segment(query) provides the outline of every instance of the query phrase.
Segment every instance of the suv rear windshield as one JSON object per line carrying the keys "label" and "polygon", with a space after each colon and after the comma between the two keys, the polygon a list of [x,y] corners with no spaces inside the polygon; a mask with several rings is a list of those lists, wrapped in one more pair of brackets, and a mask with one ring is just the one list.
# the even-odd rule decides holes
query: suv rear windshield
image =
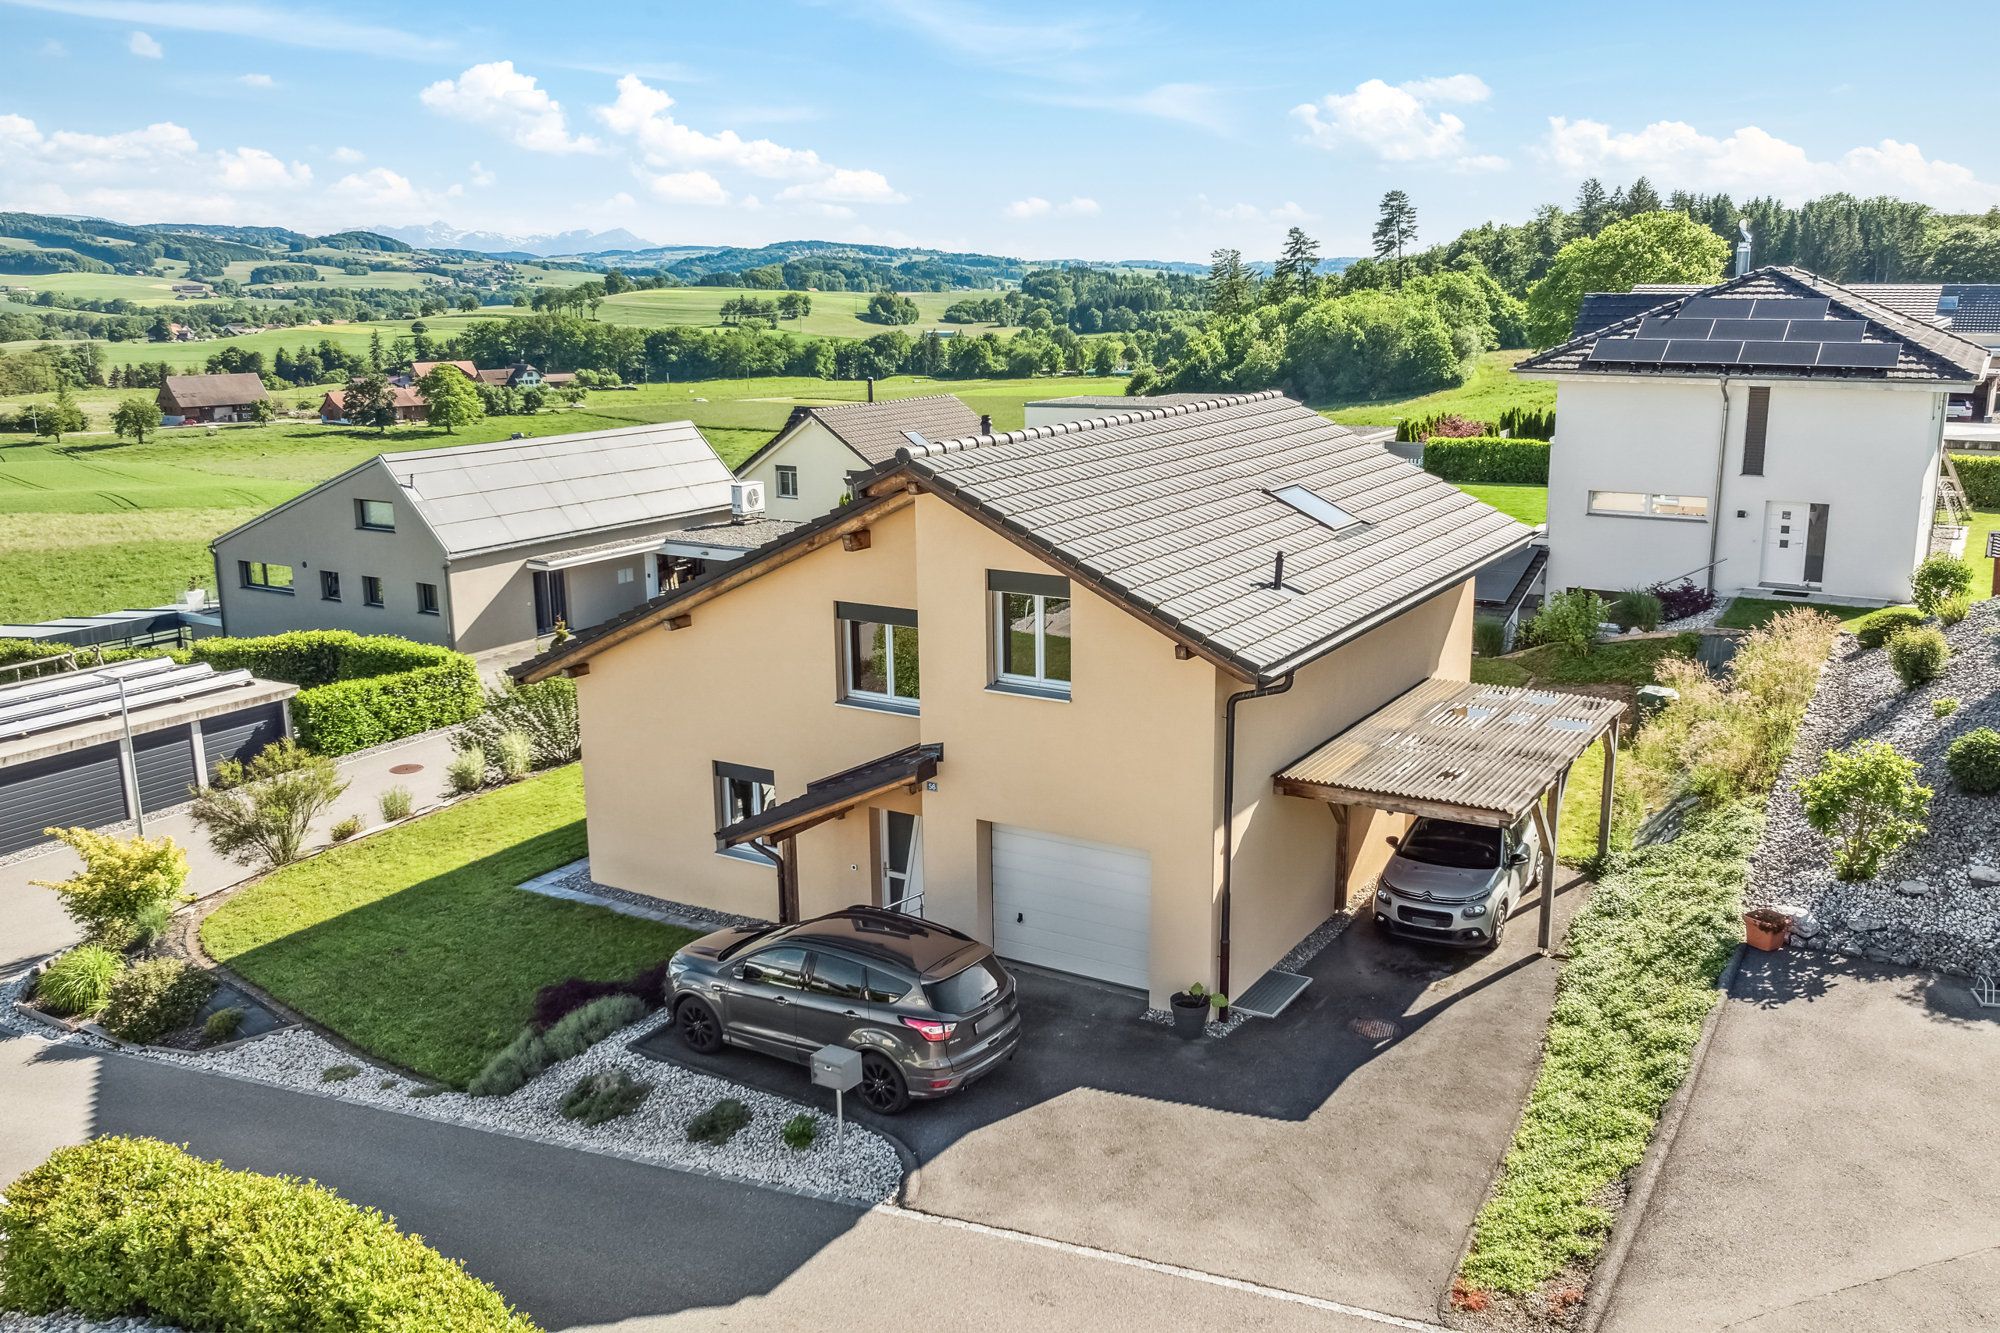
{"label": "suv rear windshield", "polygon": [[1498,866],[1501,840],[1500,831],[1494,828],[1430,819],[1420,819],[1400,845],[1400,855],[1411,860],[1449,868],[1490,869]]}
{"label": "suv rear windshield", "polygon": [[925,983],[923,989],[931,1008],[939,1013],[966,1014],[977,1010],[987,1004],[1005,988],[1006,976],[989,954],[954,974],[940,980]]}

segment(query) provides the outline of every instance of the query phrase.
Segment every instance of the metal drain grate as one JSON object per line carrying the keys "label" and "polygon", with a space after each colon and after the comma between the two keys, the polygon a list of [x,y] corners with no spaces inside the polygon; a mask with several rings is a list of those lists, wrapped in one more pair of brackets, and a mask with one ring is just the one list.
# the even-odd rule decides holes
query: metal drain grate
{"label": "metal drain grate", "polygon": [[1992,1008],[2000,1008],[2000,983],[1989,977],[1982,977],[1972,983],[1970,991],[1973,998],[1981,1007]]}
{"label": "metal drain grate", "polygon": [[1272,970],[1251,985],[1243,994],[1232,1001],[1230,1009],[1253,1017],[1272,1018],[1281,1013],[1310,983],[1310,978],[1296,973]]}

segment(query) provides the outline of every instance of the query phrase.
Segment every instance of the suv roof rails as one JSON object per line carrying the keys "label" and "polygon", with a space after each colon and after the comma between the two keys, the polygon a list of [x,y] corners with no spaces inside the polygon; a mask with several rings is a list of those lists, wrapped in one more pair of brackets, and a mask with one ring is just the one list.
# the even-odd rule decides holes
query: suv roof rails
{"label": "suv roof rails", "polygon": [[906,930],[943,935],[970,942],[971,937],[955,929],[934,921],[916,917],[889,909],[866,904],[855,904],[830,915],[853,917],[894,925]]}

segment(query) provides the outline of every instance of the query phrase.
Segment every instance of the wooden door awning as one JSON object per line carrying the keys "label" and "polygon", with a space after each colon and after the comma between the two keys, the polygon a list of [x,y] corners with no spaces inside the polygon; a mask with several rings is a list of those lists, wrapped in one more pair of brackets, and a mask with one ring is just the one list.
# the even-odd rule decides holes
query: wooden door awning
{"label": "wooden door awning", "polygon": [[942,744],[932,743],[914,745],[809,783],[803,794],[772,805],[757,814],[720,829],[716,834],[725,846],[734,846],[754,840],[770,843],[788,839],[809,828],[839,816],[855,806],[900,787],[911,787],[935,775],[942,756]]}
{"label": "wooden door awning", "polygon": [[1618,700],[1543,690],[1430,679],[1332,737],[1273,776],[1277,792],[1316,800],[1492,826],[1506,826],[1527,815],[1593,742],[1615,727],[1626,706]]}

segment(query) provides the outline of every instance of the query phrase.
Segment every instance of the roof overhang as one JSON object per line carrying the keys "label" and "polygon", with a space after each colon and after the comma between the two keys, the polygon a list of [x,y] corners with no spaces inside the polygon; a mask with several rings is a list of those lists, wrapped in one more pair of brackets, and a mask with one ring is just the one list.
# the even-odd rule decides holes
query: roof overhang
{"label": "roof overhang", "polygon": [[670,537],[656,547],[662,554],[711,562],[726,562],[741,559],[757,548],[751,547],[712,543]]}
{"label": "roof overhang", "polygon": [[555,571],[607,561],[627,559],[633,556],[659,552],[662,548],[661,539],[655,536],[621,543],[614,543],[550,553],[530,558],[525,564],[532,571]]}
{"label": "roof overhang", "polygon": [[726,848],[754,841],[772,842],[794,837],[815,825],[840,817],[859,804],[899,789],[911,788],[935,775],[942,756],[942,744],[917,744],[808,784],[805,793],[767,808],[754,816],[718,830],[717,837]]}
{"label": "roof overhang", "polygon": [[1503,827],[1521,819],[1595,741],[1616,725],[1626,706],[1616,699],[1430,678],[1334,736],[1273,776],[1278,793],[1344,805],[1362,805],[1397,813]]}

